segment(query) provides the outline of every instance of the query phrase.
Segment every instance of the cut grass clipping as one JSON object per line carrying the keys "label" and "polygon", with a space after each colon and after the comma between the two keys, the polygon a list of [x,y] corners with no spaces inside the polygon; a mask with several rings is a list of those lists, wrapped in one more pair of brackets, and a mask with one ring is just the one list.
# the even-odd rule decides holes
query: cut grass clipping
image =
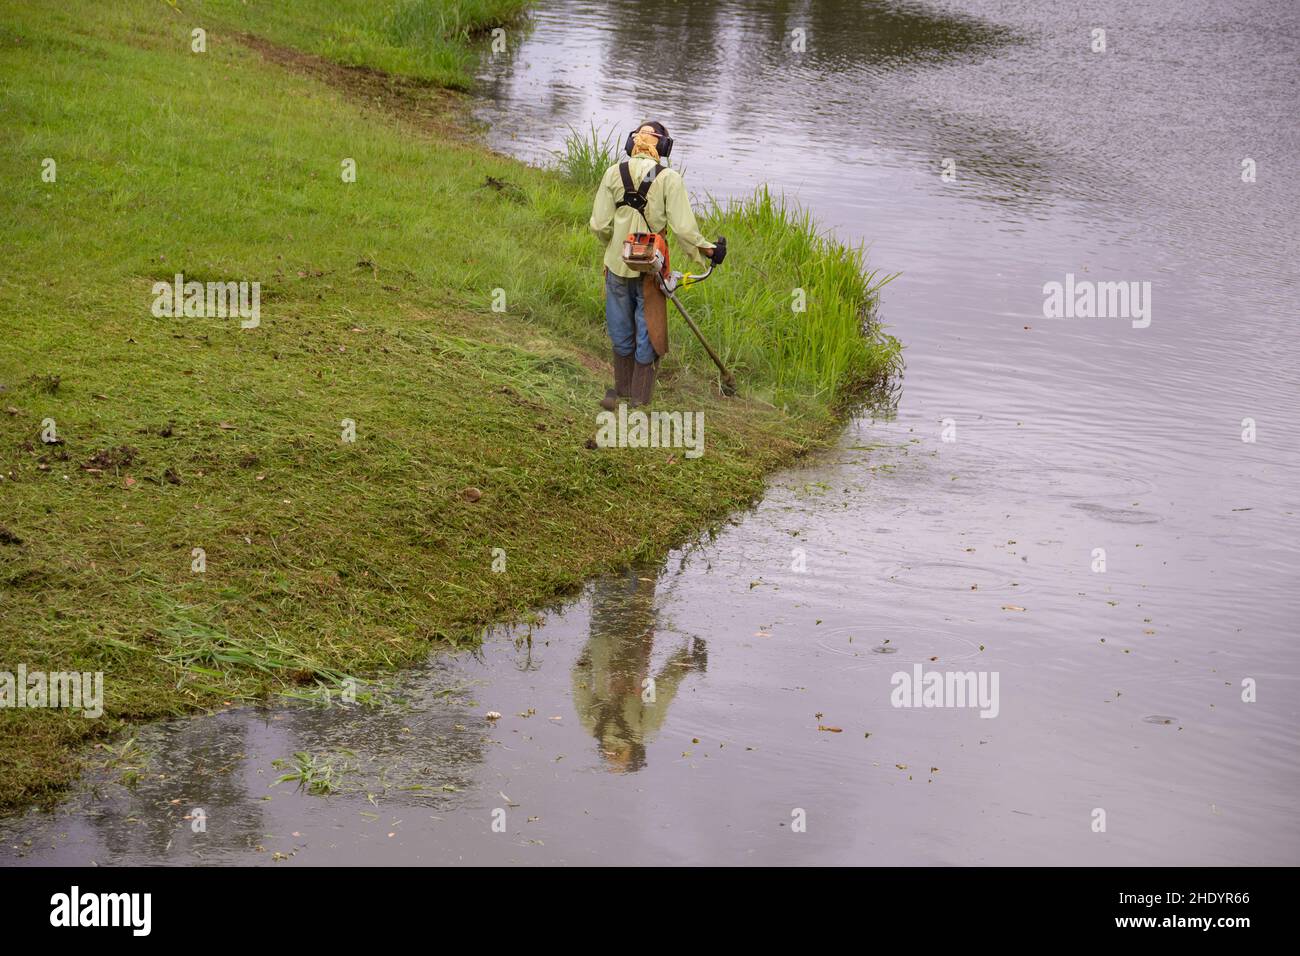
{"label": "cut grass clipping", "polygon": [[[687,460],[678,449],[594,449],[596,402],[611,378],[601,303],[600,246],[587,230],[591,188],[556,171],[531,168],[448,133],[446,97],[400,86],[376,100],[374,74],[236,39],[249,31],[332,54],[345,25],[390,37],[417,4],[198,2],[182,17],[157,0],[31,4],[0,0],[1,175],[6,253],[0,271],[0,671],[103,671],[105,717],[93,720],[62,709],[0,707],[0,805],[12,808],[48,798],[76,777],[83,742],[136,721],[287,695],[328,701],[342,683],[417,661],[437,644],[475,642],[485,626],[571,594],[590,574],[663,554],[761,494],[764,474],[835,434],[837,410],[898,361],[897,345],[868,323],[877,288],[860,259],[768,193],[706,210],[707,229],[728,234],[736,251],[712,281],[690,291],[693,313],[736,370],[742,397],[721,399],[709,360],[675,319],[657,407],[705,413],[704,456]],[[261,325],[243,330],[237,318],[153,316],[153,284],[185,279],[261,282]],[[462,37],[515,5],[457,5],[462,19],[428,21],[428,36]],[[369,67],[390,68],[406,47],[367,40],[356,55]],[[190,50],[194,25],[211,27],[206,54]],[[805,289],[807,312],[790,309],[793,289]],[[355,162],[355,182],[339,176],[344,159]]]}

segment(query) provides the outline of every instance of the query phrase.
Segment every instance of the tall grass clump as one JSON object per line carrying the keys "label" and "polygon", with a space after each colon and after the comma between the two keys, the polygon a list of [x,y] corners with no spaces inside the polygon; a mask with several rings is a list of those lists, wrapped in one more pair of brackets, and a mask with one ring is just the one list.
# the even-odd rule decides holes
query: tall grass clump
{"label": "tall grass clump", "polygon": [[602,133],[592,123],[586,133],[570,126],[563,149],[558,152],[557,167],[564,176],[575,184],[594,190],[607,170],[615,163],[618,157],[618,149],[614,132]]}
{"label": "tall grass clump", "polygon": [[[730,256],[707,283],[683,292],[689,310],[738,377],[767,392],[767,399],[777,404],[812,402],[841,408],[868,386],[881,383],[901,365],[901,344],[881,328],[875,317],[880,289],[893,278],[866,269],[864,247],[846,245],[818,230],[809,213],[762,187],[752,197],[724,202],[711,201],[701,218],[701,227],[708,236],[726,235]],[[693,340],[686,345],[708,362]]]}
{"label": "tall grass clump", "polygon": [[530,0],[294,0],[290,2],[249,3],[244,0],[191,0],[186,10],[222,27],[251,32],[280,44],[304,50],[345,65],[367,67],[453,89],[468,90],[473,83],[478,53],[473,41],[495,27],[507,24],[522,16]]}
{"label": "tall grass clump", "polygon": [[399,66],[395,72],[407,72],[430,79],[439,85],[468,90],[477,56],[471,42],[475,37],[520,15],[530,0],[399,0],[396,4],[381,10],[379,25],[370,32],[375,45],[394,47],[393,59]]}
{"label": "tall grass clump", "polygon": [[517,17],[528,5],[529,0],[400,0],[386,15],[385,26],[388,35],[396,45],[414,47],[447,42],[462,43],[474,36]]}

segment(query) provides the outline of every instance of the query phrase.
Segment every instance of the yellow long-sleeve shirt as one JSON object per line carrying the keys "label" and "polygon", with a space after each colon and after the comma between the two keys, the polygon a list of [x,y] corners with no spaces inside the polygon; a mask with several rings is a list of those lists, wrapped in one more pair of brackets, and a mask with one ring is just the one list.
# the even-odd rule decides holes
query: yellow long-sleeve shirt
{"label": "yellow long-sleeve shirt", "polygon": [[[622,263],[622,246],[629,234],[648,230],[659,232],[670,229],[684,245],[685,251],[700,263],[706,262],[698,248],[712,249],[714,244],[706,239],[699,230],[682,177],[677,171],[667,167],[660,170],[648,191],[644,217],[629,206],[615,207],[624,196],[624,187],[617,163],[606,171],[596,192],[589,228],[607,245],[603,263],[614,274],[631,278],[639,274]],[[629,171],[634,187],[639,186],[647,171],[657,162],[646,154],[630,158]]]}

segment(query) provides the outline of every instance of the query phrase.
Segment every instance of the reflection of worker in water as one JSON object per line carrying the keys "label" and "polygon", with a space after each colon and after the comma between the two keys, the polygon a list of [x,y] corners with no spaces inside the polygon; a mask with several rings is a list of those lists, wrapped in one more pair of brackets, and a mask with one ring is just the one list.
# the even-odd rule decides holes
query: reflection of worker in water
{"label": "reflection of worker in water", "polygon": [[655,623],[655,579],[648,574],[634,570],[599,580],[594,584],[588,643],[575,663],[573,673],[575,707],[582,723],[596,738],[598,749],[614,772],[634,772],[645,766],[645,742],[657,732],[684,677],[693,669],[705,669],[708,657],[703,640],[690,638],[690,646],[676,649],[656,673],[651,673]]}

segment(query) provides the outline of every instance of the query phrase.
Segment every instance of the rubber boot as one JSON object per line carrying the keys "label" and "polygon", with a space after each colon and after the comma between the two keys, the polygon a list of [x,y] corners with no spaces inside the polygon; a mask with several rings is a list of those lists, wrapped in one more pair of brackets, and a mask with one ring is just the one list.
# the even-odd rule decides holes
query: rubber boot
{"label": "rubber boot", "polygon": [[613,351],[614,387],[607,390],[605,396],[600,403],[601,407],[608,411],[614,411],[620,398],[626,399],[632,397],[632,386],[635,364],[635,359],[632,355],[625,356]]}
{"label": "rubber boot", "polygon": [[632,397],[632,382],[636,361],[633,355],[622,356],[615,353],[614,361],[615,379],[615,387],[618,397],[626,399]]}
{"label": "rubber boot", "polygon": [[632,387],[633,394],[632,405],[649,405],[653,396],[658,360],[649,364],[637,363],[633,374]]}

